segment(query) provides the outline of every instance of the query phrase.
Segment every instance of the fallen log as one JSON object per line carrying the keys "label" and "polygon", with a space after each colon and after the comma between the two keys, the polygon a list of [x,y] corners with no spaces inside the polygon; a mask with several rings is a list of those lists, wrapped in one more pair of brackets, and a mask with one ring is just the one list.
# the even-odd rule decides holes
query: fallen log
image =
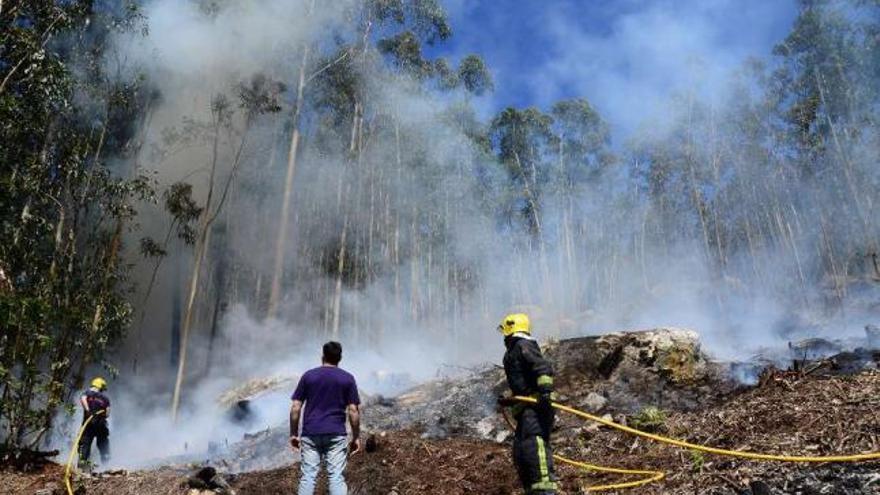
{"label": "fallen log", "polygon": [[7,467],[24,472],[37,470],[48,464],[52,463],[51,458],[59,455],[59,450],[45,451],[40,451],[25,449],[5,449],[0,452],[0,466]]}

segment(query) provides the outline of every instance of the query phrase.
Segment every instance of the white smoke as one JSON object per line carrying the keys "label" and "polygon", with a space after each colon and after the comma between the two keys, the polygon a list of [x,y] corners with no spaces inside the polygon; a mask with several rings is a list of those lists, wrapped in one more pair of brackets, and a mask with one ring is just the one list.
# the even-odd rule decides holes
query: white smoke
{"label": "white smoke", "polygon": [[[700,240],[669,231],[664,246],[644,245],[653,205],[633,203],[639,180],[614,167],[576,195],[572,212],[585,223],[574,235],[584,241],[573,266],[566,266],[561,213],[565,202],[548,194],[543,212],[545,250],[525,248],[534,239],[499,232],[498,220],[483,201],[503,196],[507,172],[491,158],[480,155],[473,142],[449,121],[449,110],[465,98],[456,93],[439,96],[372,66],[366,72],[370,112],[393,117],[405,137],[402,150],[413,163],[421,153],[430,164],[398,182],[393,132],[380,117],[370,123],[371,140],[357,168],[345,154],[319,154],[306,143],[296,178],[288,267],[297,277],[284,296],[279,318],[264,319],[262,311],[242,301],[264,298],[270,282],[274,241],[289,133],[286,123],[304,41],[312,41],[318,54],[335,53],[335,37],[356,44],[352,28],[356,2],[317,2],[309,15],[310,1],[198,2],[187,0],[156,0],[144,5],[150,36],[118,40],[131,69],[145,72],[161,94],[146,137],[159,144],[165,131],[186,121],[207,122],[212,96],[223,93],[235,102],[236,86],[260,73],[287,84],[280,115],[262,117],[253,127],[241,171],[223,218],[229,220],[222,247],[231,251],[237,273],[254,274],[230,293],[216,339],[210,344],[210,315],[214,303],[209,281],[202,284],[193,333],[188,344],[189,368],[184,387],[184,407],[179,423],[172,423],[168,409],[174,370],[168,365],[173,287],[184,285],[190,271],[189,248],[178,244],[163,265],[140,332],[118,353],[121,359],[140,354],[137,374],[126,363],[112,389],[114,465],[131,466],[159,458],[196,452],[237,440],[243,432],[284,423],[289,391],[260,402],[257,424],[238,426],[228,421],[216,398],[224,391],[253,377],[298,375],[318,362],[321,344],[329,336],[327,301],[337,279],[320,266],[316,253],[337,242],[346,224],[350,235],[372,222],[398,222],[401,258],[394,267],[386,248],[372,247],[378,267],[370,281],[343,286],[339,335],[344,347],[343,367],[355,373],[362,388],[371,393],[392,392],[378,377],[384,371],[404,372],[416,381],[433,377],[444,364],[465,365],[498,361],[504,349],[493,327],[507,311],[522,309],[531,313],[539,339],[632,328],[683,326],[700,330],[709,350],[722,358],[745,358],[761,347],[785,344],[785,338],[772,330],[791,315],[786,301],[775,298],[775,286],[740,291],[735,275],[720,281],[704,261]],[[731,76],[756,46],[749,42],[729,47],[717,12],[736,8],[736,2],[694,3],[682,11],[662,1],[620,16],[602,36],[579,32],[563,11],[549,14],[553,56],[529,77],[537,102],[546,106],[572,92],[589,97],[618,131],[633,132],[647,121],[658,123],[648,140],[666,141],[683,109],[670,104],[672,93],[693,89],[695,99],[706,98],[720,115],[730,104]],[[209,143],[194,142],[160,162],[141,156],[142,167],[156,172],[160,184],[191,180],[200,201],[204,199]],[[789,287],[792,262],[765,247],[757,252],[775,283]],[[457,298],[448,293],[444,259],[474,286]],[[365,210],[374,183],[384,184],[388,209],[373,216]],[[162,212],[147,209],[141,216],[154,237],[162,237],[168,221]],[[453,309],[417,315],[431,298],[445,298]],[[451,207],[458,215],[450,225],[432,230],[429,213],[443,217]],[[223,143],[221,174],[228,175],[234,132]],[[854,336],[859,327],[849,321],[834,329]],[[742,272],[751,260],[734,259],[732,275]],[[305,140],[314,139],[315,122],[304,122]],[[152,266],[139,266],[138,279],[147,280]],[[487,98],[471,102],[480,109],[489,105]],[[276,147],[274,169],[269,158]]]}

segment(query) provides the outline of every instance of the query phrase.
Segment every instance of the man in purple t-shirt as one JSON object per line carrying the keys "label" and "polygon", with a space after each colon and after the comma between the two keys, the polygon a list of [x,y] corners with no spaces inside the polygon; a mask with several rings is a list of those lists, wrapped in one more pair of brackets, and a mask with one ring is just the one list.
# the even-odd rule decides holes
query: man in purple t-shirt
{"label": "man in purple t-shirt", "polygon": [[[330,495],[347,495],[347,487],[343,475],[347,462],[347,446],[352,456],[361,450],[359,406],[360,402],[356,382],[352,375],[338,367],[342,354],[341,344],[331,341],[323,345],[322,366],[307,371],[301,378],[293,395],[290,413],[290,442],[293,448],[301,450],[301,476],[298,495],[313,495],[321,463],[326,459]],[[348,443],[345,423],[347,411],[353,439]],[[303,407],[305,408],[301,435],[297,432]]]}

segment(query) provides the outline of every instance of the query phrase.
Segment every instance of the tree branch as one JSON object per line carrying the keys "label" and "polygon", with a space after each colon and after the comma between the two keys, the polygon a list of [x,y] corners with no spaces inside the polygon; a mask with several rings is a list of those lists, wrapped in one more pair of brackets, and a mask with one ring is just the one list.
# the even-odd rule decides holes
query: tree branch
{"label": "tree branch", "polygon": [[351,49],[345,51],[342,55],[333,61],[329,63],[322,68],[311,74],[306,80],[306,84],[319,75],[333,66],[345,59],[351,53]]}
{"label": "tree branch", "polygon": [[[11,78],[18,70],[24,62],[28,60],[32,54],[26,54],[10,71],[4,78],[2,82],[0,82],[0,95],[4,92],[6,86]],[[52,33],[51,32],[57,23],[62,19],[63,15],[58,15],[47,28],[41,36],[44,39],[40,45],[40,49],[43,49],[52,37]]]}

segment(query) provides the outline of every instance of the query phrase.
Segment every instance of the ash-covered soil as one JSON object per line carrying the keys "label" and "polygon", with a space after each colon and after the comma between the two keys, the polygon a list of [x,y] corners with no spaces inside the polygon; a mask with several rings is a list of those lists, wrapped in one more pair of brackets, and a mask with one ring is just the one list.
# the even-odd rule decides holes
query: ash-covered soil
{"label": "ash-covered soil", "polygon": [[[736,394],[723,403],[703,410],[686,412],[670,412],[660,428],[663,434],[695,443],[730,449],[779,454],[818,456],[880,451],[880,373],[867,371],[854,376],[801,377],[795,374],[779,373],[757,388]],[[867,462],[852,464],[797,464],[751,461],[691,452],[626,436],[604,427],[600,428],[563,416],[560,420],[556,443],[559,452],[574,458],[591,460],[599,464],[667,471],[667,480],[639,489],[637,493],[656,494],[794,494],[880,494],[880,462]],[[601,484],[620,480],[620,476],[600,475],[578,475],[583,484]]]}
{"label": "ash-covered soil", "polygon": [[[802,366],[800,372],[766,371],[757,386],[745,388],[728,380],[727,366],[713,362],[701,353],[695,334],[675,328],[650,332],[624,333],[563,341],[549,345],[547,351],[557,366],[557,381],[561,402],[634,425],[644,420],[643,407],[654,405],[661,410],[650,426],[665,435],[722,448],[782,454],[821,455],[880,451],[880,374],[872,361],[866,361],[861,371],[852,375],[837,374],[831,366]],[[509,434],[493,405],[496,394],[504,389],[502,372],[492,366],[463,377],[424,384],[394,399],[374,398],[365,408],[365,425],[373,437],[370,450],[351,459],[348,475],[351,494],[520,494],[511,461]],[[836,464],[792,464],[757,462],[698,453],[644,441],[560,413],[554,441],[558,453],[595,464],[666,471],[667,479],[629,492],[654,495],[880,494],[880,463]],[[284,426],[250,436],[211,460],[237,494],[295,494],[297,479],[295,456],[287,446]],[[196,467],[182,466],[149,471],[104,475],[78,480],[83,494],[188,494],[187,480]],[[8,472],[0,474],[0,494],[62,494],[60,467],[50,465],[40,472],[27,474]],[[562,465],[558,471],[563,494],[583,493],[590,486],[632,480],[624,476],[590,473]],[[272,464],[282,467],[247,469]]]}
{"label": "ash-covered soil", "polygon": [[[417,431],[401,431],[378,436],[368,452],[356,455],[350,461],[348,470],[349,494],[508,494],[516,492],[517,483],[515,474],[510,468],[508,447],[491,442],[465,438],[449,438],[441,440],[423,439]],[[81,478],[77,484],[82,493],[97,495],[165,495],[189,493],[188,480],[194,469],[165,468],[152,471],[104,474]],[[224,475],[234,492],[240,495],[289,495],[296,492],[298,477],[297,465],[263,471]],[[43,490],[46,495],[64,493],[62,482],[63,468],[52,465],[37,473],[28,474],[8,472],[0,473],[0,494],[33,494]],[[322,479],[317,493],[326,494],[326,482]]]}

